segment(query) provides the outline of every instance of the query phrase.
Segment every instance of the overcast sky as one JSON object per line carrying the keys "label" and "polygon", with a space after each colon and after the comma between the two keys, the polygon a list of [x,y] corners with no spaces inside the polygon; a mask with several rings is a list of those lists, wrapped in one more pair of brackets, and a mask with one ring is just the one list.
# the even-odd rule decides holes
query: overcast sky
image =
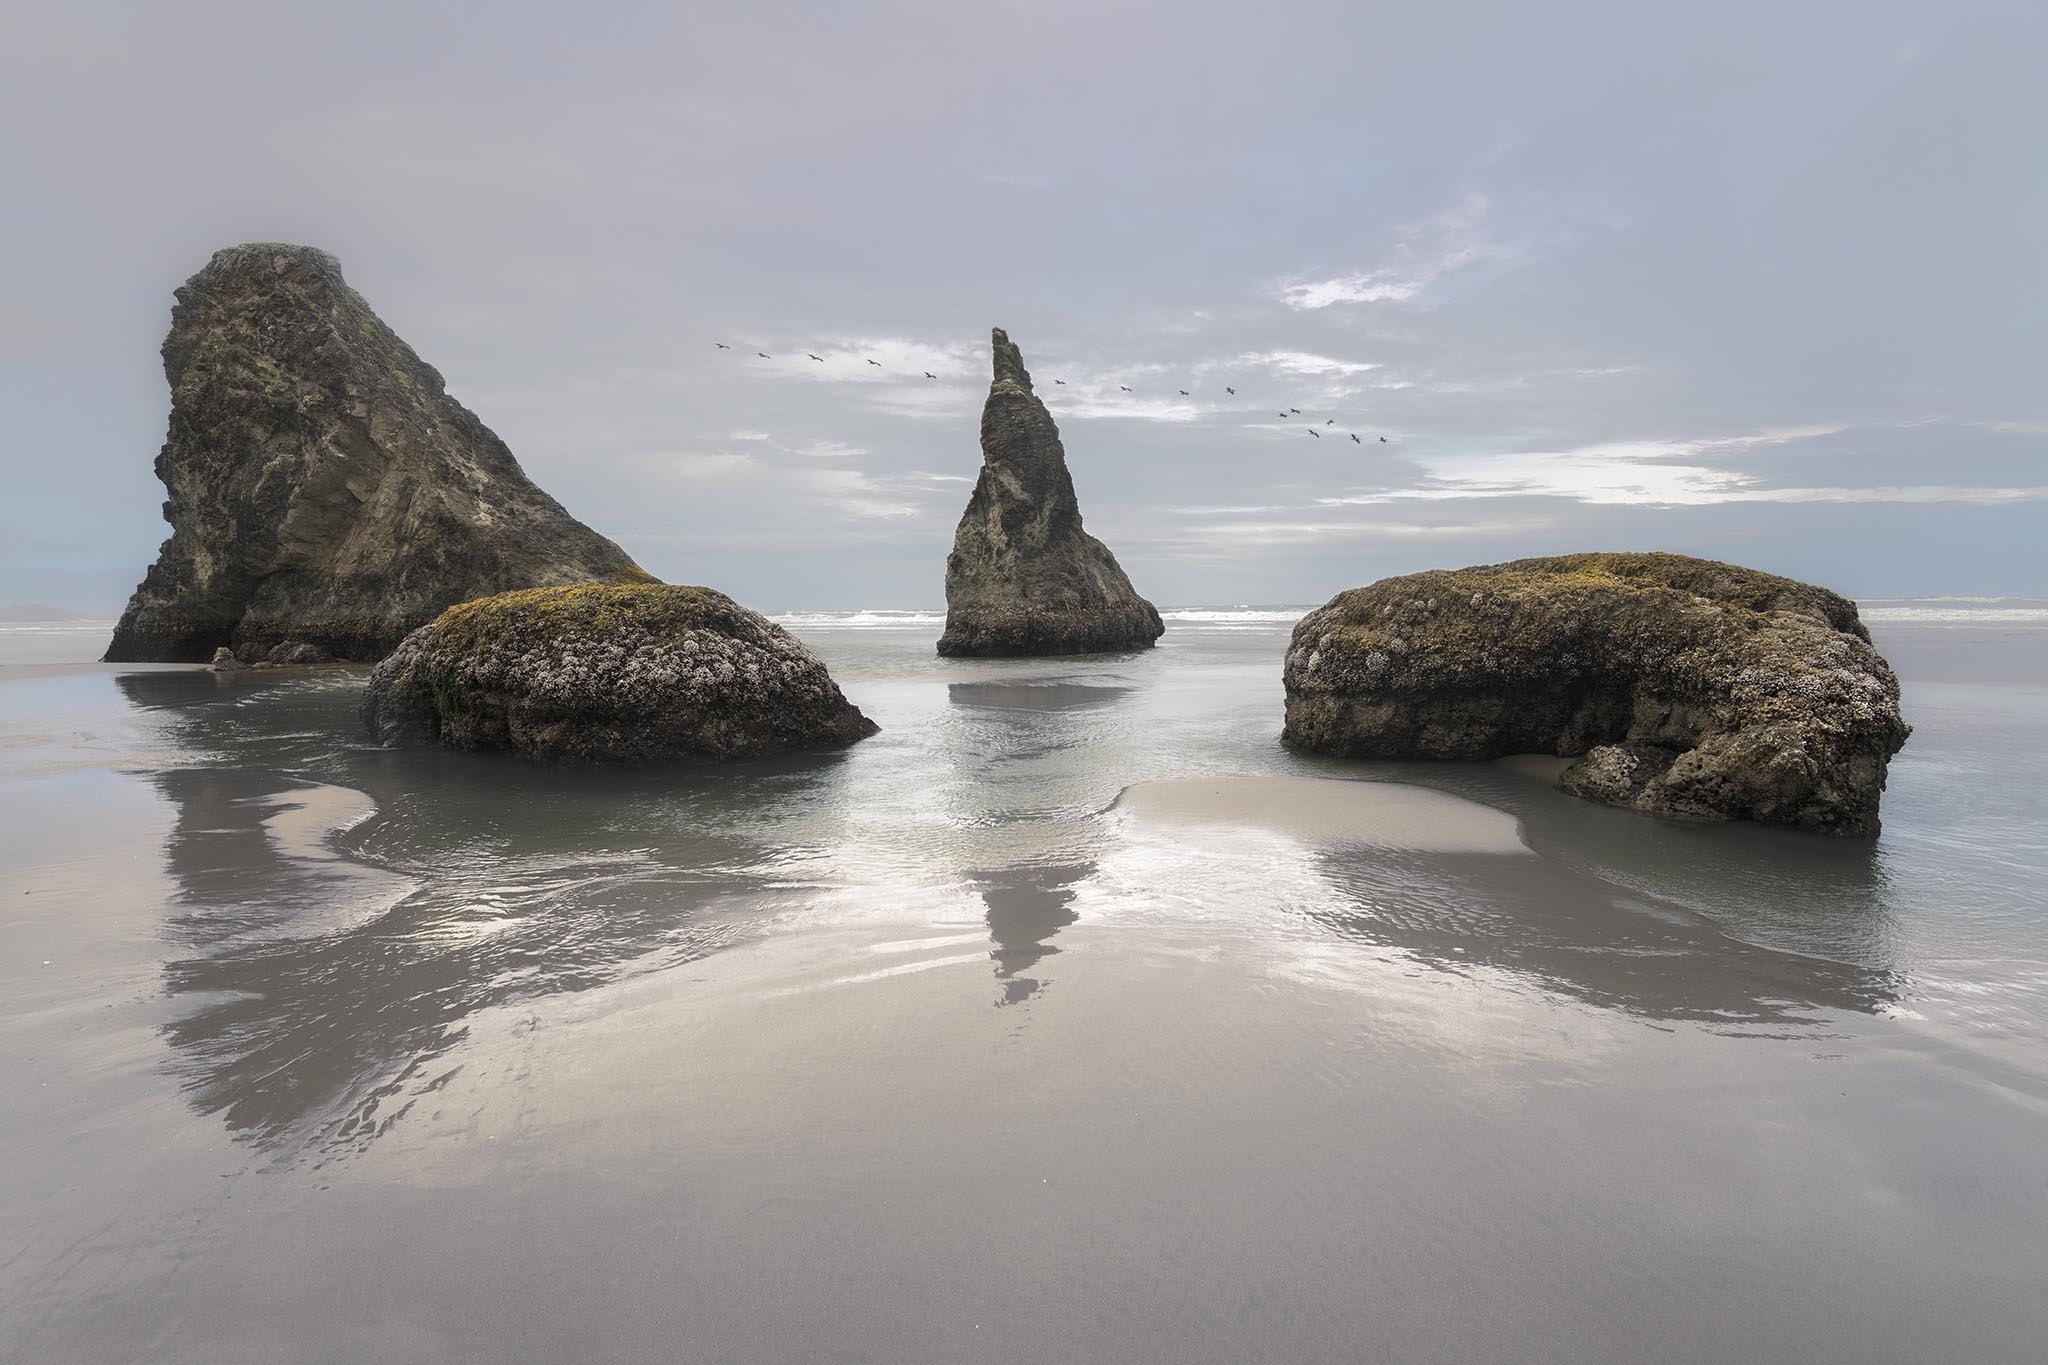
{"label": "overcast sky", "polygon": [[763,609],[941,605],[944,556],[976,470],[990,325],[1010,330],[1061,427],[1087,524],[1158,604],[1303,603],[1390,573],[1586,548],[1665,548],[1729,559],[1866,594],[2048,592],[2048,79],[2048,5],[2025,3],[1233,4],[1077,2],[524,6],[0,3],[0,243],[0,601],[117,611],[166,534],[152,468],[168,404],[158,353],[175,287],[221,245],[270,238],[318,244],[556,497],[667,580],[711,584]]}

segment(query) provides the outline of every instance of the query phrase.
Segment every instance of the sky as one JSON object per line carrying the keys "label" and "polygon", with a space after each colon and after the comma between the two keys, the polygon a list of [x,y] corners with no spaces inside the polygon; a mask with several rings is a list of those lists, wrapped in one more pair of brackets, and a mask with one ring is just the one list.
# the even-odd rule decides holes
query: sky
{"label": "sky", "polygon": [[2048,7],[2037,3],[1381,3],[599,4],[0,4],[0,601],[113,615],[167,535],[152,467],[169,403],[158,354],[175,288],[221,246],[257,239],[317,244],[555,497],[665,580],[713,585],[762,610],[941,606],[944,558],[975,475],[991,325],[1017,341],[1062,432],[1086,523],[1159,605],[1310,603],[1389,574],[1588,549],[1664,549],[1736,561],[1862,595],[2048,594],[2048,80]]}

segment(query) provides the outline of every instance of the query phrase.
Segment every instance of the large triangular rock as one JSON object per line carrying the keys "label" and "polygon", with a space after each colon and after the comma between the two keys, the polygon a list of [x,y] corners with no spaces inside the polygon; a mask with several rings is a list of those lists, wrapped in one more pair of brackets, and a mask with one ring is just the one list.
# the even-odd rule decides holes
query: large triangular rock
{"label": "large triangular rock", "polygon": [[376,659],[453,603],[517,588],[585,583],[654,581],[617,545],[578,522],[527,478],[504,443],[445,391],[442,378],[376,316],[326,252],[287,244],[250,244],[222,250],[180,290],[162,355],[173,395],[168,434],[154,467],[170,494],[163,510],[174,531],[122,616],[105,657],[110,661],[203,661],[224,645],[251,657]]}
{"label": "large triangular rock", "polygon": [[1150,647],[1164,630],[1153,604],[1138,596],[1110,550],[1085,531],[1057,427],[1034,391],[1018,349],[1000,328],[993,330],[994,376],[981,421],[982,468],[946,565],[947,625],[937,647],[941,655],[997,657],[1072,655]]}

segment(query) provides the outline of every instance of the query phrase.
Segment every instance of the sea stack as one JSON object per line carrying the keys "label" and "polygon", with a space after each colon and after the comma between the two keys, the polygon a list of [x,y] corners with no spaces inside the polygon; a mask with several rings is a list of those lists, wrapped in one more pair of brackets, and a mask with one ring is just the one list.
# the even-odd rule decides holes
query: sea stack
{"label": "sea stack", "polygon": [[1900,714],[1897,677],[1874,648],[1853,602],[1823,588],[1717,561],[1657,553],[1588,553],[1402,576],[1342,593],[1298,623],[1285,662],[1286,742],[1299,748],[1340,757],[1482,759],[1529,752],[1573,757],[1559,785],[1587,799],[1685,819],[1735,819],[1843,835],[1875,835],[1889,760],[1911,733]]}
{"label": "sea stack", "polygon": [[947,624],[937,647],[940,655],[976,657],[1058,656],[1149,648],[1164,631],[1154,605],[1138,596],[1110,549],[1085,531],[1058,431],[1044,404],[1037,398],[1018,349],[999,327],[992,332],[993,379],[981,421],[982,468],[946,565]]}
{"label": "sea stack", "polygon": [[384,324],[343,277],[335,257],[314,248],[265,242],[225,248],[179,290],[162,356],[172,395],[168,434],[154,467],[169,492],[163,511],[173,531],[124,612],[105,657],[109,661],[204,661],[226,646],[245,662],[303,657],[313,650],[343,660],[375,660],[453,603],[517,588],[596,582],[653,582],[621,548],[579,522],[528,479],[504,443],[445,391],[442,377]]}

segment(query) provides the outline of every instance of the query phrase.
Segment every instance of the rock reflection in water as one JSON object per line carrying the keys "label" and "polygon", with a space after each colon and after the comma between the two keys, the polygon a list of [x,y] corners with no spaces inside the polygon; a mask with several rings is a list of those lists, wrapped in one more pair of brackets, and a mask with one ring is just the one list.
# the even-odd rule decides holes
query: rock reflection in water
{"label": "rock reflection in water", "polygon": [[1332,895],[1308,911],[1313,919],[1342,936],[1394,947],[1415,962],[1462,976],[1489,969],[1558,995],[1651,1020],[1707,1024],[1735,1031],[1777,1032],[1840,1012],[1875,1013],[1896,999],[1899,984],[1888,971],[1744,942],[1705,916],[1657,898],[1633,892],[1550,858],[1325,847],[1314,854]]}
{"label": "rock reflection in water", "polygon": [[1060,949],[1049,941],[1079,917],[1071,907],[1077,886],[1095,870],[1084,844],[1099,834],[1085,820],[1087,771],[1064,761],[1063,756],[1102,739],[1102,712],[1133,696],[1137,689],[1115,672],[974,680],[948,684],[947,756],[957,775],[958,809],[972,813],[971,841],[984,862],[963,874],[984,900],[1001,1006],[1023,1003],[1048,984],[1031,969]]}
{"label": "rock reflection in water", "polygon": [[[163,853],[179,891],[167,933],[179,954],[163,968],[168,993],[194,1006],[165,1029],[192,1104],[253,1141],[342,1150],[371,1141],[453,1074],[440,1064],[480,1010],[597,986],[699,957],[740,938],[762,909],[801,890],[774,876],[764,847],[707,819],[707,789],[720,810],[796,800],[830,768],[830,761],[786,760],[734,770],[549,774],[471,756],[354,751],[325,774],[361,786],[367,797],[288,772],[305,737],[320,754],[336,755],[337,706],[352,708],[353,690],[301,698],[274,694],[245,719],[210,678],[192,674],[121,677],[130,701],[162,710],[179,746],[218,757],[218,765],[160,771],[150,778],[177,811]],[[281,828],[280,816],[366,811],[374,798],[378,816],[338,837],[332,829]]]}
{"label": "rock reflection in water", "polygon": [[987,923],[994,946],[991,954],[1002,993],[998,1005],[1019,1004],[1044,988],[1045,982],[1035,975],[1024,975],[1045,958],[1061,951],[1050,940],[1079,917],[1070,907],[1077,884],[1093,872],[1093,863],[1069,866],[1031,866],[970,874],[987,907]]}
{"label": "rock reflection in water", "polygon": [[948,687],[949,700],[953,705],[1031,712],[1060,712],[1093,709],[1112,705],[1135,689],[1125,684],[1084,681],[1068,678],[1045,678],[1017,680],[988,680],[950,683]]}

